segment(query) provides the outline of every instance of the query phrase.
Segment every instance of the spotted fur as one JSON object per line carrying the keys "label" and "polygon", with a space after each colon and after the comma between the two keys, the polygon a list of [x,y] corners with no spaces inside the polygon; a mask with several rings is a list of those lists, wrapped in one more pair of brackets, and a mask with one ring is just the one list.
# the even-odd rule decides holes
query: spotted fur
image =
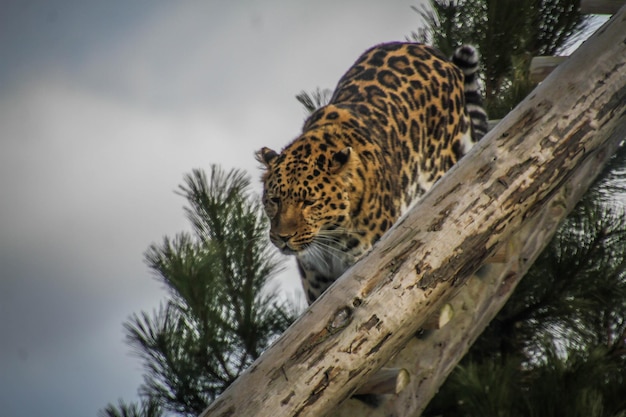
{"label": "spotted fur", "polygon": [[329,104],[314,112],[305,123],[301,134],[279,153],[267,148],[260,149],[256,157],[265,165],[263,203],[271,224],[270,239],[284,254],[295,255],[308,302],[312,302],[341,274],[369,251],[375,242],[486,132],[486,115],[482,107],[476,76],[478,58],[476,50],[470,46],[461,47],[455,53],[452,63],[434,48],[414,43],[389,43],[374,47],[365,52],[340,80]]}

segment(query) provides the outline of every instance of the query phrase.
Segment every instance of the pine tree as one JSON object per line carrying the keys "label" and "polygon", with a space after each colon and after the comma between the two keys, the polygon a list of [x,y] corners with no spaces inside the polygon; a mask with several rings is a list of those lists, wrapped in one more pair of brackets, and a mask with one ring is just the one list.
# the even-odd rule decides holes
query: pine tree
{"label": "pine tree", "polygon": [[118,405],[109,404],[105,409],[101,410],[100,416],[105,417],[162,417],[164,414],[163,410],[156,401],[148,398],[149,399],[144,399],[140,405],[135,403],[126,403],[120,399]]}
{"label": "pine tree", "polygon": [[125,323],[127,342],[142,360],[146,372],[140,394],[145,403],[140,406],[133,404],[109,405],[101,414],[109,417],[132,416],[159,416],[162,410],[195,417],[246,369],[276,337],[280,335],[298,315],[293,303],[281,300],[267,285],[281,267],[267,239],[267,223],[260,206],[260,199],[251,194],[249,177],[237,170],[226,173],[214,164],[208,179],[203,171],[193,170],[178,191],[190,204],[185,210],[194,233],[181,233],[172,239],[165,236],[162,244],[152,244],[145,254],[146,263],[164,285],[170,295],[156,312],[135,314]]}
{"label": "pine tree", "polygon": [[580,0],[454,0],[437,0],[432,2],[432,8],[414,9],[426,23],[425,27],[411,34],[410,39],[417,41],[432,44],[450,56],[456,47],[462,44],[476,45],[481,53],[481,72],[484,83],[485,107],[491,119],[498,119],[503,117],[533,89],[535,85],[529,78],[529,68],[531,57],[541,55],[555,55],[562,52],[577,40],[588,25],[589,18],[579,13]]}
{"label": "pine tree", "polygon": [[320,89],[319,87],[314,91],[308,94],[305,90],[296,95],[296,99],[304,108],[307,113],[313,113],[317,109],[323,106],[328,103],[332,95],[332,91],[329,89]]}

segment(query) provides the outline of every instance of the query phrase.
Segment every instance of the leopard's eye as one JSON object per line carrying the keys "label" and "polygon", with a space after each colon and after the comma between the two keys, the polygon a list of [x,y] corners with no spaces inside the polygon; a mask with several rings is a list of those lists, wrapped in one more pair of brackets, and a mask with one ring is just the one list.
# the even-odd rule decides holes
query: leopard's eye
{"label": "leopard's eye", "polygon": [[280,198],[276,197],[270,197],[269,200],[274,204],[279,204],[280,202]]}
{"label": "leopard's eye", "polygon": [[303,206],[306,207],[314,205],[317,202],[314,200],[308,199],[303,201]]}

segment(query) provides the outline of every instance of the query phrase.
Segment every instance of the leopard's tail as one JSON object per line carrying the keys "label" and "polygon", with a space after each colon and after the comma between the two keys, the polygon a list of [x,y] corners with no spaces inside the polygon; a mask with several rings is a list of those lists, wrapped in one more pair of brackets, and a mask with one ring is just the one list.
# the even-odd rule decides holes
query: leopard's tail
{"label": "leopard's tail", "polygon": [[472,138],[475,143],[485,135],[488,129],[487,114],[483,106],[483,101],[478,80],[477,73],[479,66],[479,55],[477,49],[470,45],[464,45],[456,49],[452,58],[452,62],[464,72],[464,92],[466,107],[471,120],[472,128]]}

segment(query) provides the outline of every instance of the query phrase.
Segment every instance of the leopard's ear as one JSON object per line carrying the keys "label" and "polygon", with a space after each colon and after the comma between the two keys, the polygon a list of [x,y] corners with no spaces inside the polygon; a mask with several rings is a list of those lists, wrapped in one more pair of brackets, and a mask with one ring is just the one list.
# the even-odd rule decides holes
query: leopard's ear
{"label": "leopard's ear", "polygon": [[256,159],[267,167],[269,168],[270,166],[271,161],[275,159],[278,155],[275,151],[269,148],[265,147],[264,147],[257,151],[255,155]]}
{"label": "leopard's ear", "polygon": [[330,164],[330,170],[331,174],[340,173],[348,164],[348,163],[353,156],[353,151],[351,147],[347,147],[333,154]]}

